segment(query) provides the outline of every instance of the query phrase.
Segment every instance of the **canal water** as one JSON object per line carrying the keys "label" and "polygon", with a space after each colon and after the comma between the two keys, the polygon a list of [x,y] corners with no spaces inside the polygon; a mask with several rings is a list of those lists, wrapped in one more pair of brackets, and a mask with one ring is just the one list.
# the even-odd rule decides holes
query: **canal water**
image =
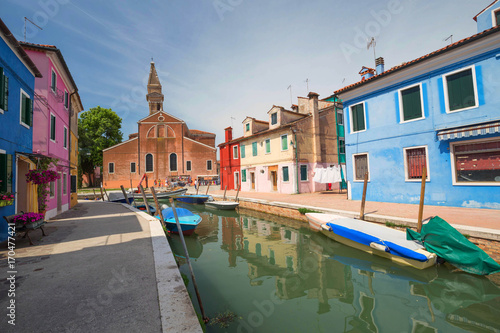
{"label": "canal water", "polygon": [[[500,288],[487,278],[458,272],[447,266],[418,270],[393,264],[388,260],[367,254],[338,243],[319,233],[311,231],[304,223],[248,210],[230,211],[207,210],[199,205],[183,205],[203,218],[194,235],[186,237],[189,254],[207,316],[212,319],[228,311],[238,316],[226,328],[215,324],[207,326],[207,332],[432,332],[500,332]],[[195,308],[199,310],[182,246],[178,234],[167,237],[183,272],[190,278],[188,286]]]}

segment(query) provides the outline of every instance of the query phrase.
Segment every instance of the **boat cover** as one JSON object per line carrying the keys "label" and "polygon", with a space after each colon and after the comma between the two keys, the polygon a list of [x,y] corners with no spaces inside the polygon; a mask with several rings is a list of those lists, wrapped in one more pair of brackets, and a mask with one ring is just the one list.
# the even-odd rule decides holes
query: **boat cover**
{"label": "boat cover", "polygon": [[[188,209],[180,208],[176,208],[176,212],[179,219],[179,222],[183,224],[197,224],[201,221],[201,217],[198,215],[194,214],[190,211]],[[175,218],[173,213],[173,209],[170,207],[163,210],[162,209],[162,214],[165,221],[167,222],[176,223]],[[155,217],[159,218],[159,216]]]}
{"label": "boat cover", "polygon": [[[394,255],[423,262],[427,261],[429,258],[423,254],[415,251],[416,250],[395,243],[385,239],[373,235],[373,233],[367,233],[353,229],[340,225],[336,222],[341,222],[345,219],[341,219],[334,222],[330,222],[326,224],[331,228],[331,231],[340,236],[364,245],[368,246],[372,243],[374,243],[387,246],[385,251]],[[386,227],[381,227],[387,229],[387,231],[392,230]]]}
{"label": "boat cover", "polygon": [[407,239],[417,240],[423,243],[427,251],[432,252],[449,262],[458,268],[470,273],[480,275],[485,275],[500,272],[500,265],[481,249],[470,241],[444,220],[437,216],[432,218],[429,222],[423,225],[420,233],[407,228]]}

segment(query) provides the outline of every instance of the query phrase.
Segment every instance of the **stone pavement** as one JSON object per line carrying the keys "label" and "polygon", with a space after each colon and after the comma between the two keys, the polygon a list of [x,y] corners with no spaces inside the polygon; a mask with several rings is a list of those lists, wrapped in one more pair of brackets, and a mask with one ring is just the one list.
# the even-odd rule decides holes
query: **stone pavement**
{"label": "stone pavement", "polygon": [[[361,201],[353,200],[347,200],[347,196],[346,192],[339,194],[337,189],[336,191],[331,191],[297,194],[265,193],[261,192],[239,192],[239,199],[263,200],[268,202],[277,203],[285,203],[303,207],[311,207],[321,209],[336,210],[351,215],[359,216],[361,204]],[[463,226],[463,229],[472,230],[492,229],[498,231],[500,236],[500,210],[436,206],[424,205],[423,219],[434,216],[439,216],[451,224]],[[418,204],[404,204],[381,202],[374,202],[366,201],[365,208],[365,215],[368,219],[373,216],[388,220],[392,222],[416,222],[418,217]],[[220,190],[220,186],[211,186],[208,193],[218,197],[224,195],[224,190]],[[225,196],[233,198],[237,195],[235,190],[228,190]],[[205,194],[207,189],[206,185],[199,188],[199,194]],[[188,193],[195,193],[194,187],[189,187]],[[500,202],[500,195],[498,199]]]}
{"label": "stone pavement", "polygon": [[[201,328],[163,231],[158,221],[144,213],[121,204],[93,201],[80,201],[78,205],[50,220],[45,228],[47,236],[42,238],[40,229],[29,233],[36,245],[30,246],[27,239],[17,239],[15,245],[15,273],[11,274],[7,263],[8,251],[6,242],[2,243],[0,250],[0,312],[0,332],[177,332],[181,331],[201,332]],[[8,305],[15,300],[15,327],[7,323]],[[15,274],[15,288],[6,278]],[[15,296],[7,296],[10,288],[15,289]]]}

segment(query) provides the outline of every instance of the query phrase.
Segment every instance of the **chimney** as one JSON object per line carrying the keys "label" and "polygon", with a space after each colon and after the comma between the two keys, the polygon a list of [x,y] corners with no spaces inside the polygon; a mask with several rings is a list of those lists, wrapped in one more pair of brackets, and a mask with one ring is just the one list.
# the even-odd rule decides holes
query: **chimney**
{"label": "chimney", "polygon": [[375,75],[375,69],[370,68],[363,66],[360,72],[359,73],[361,76],[361,81],[363,81],[372,77]]}
{"label": "chimney", "polygon": [[225,142],[233,141],[232,140],[232,127],[229,127],[225,128]]}
{"label": "chimney", "polygon": [[383,73],[384,71],[384,58],[382,57],[380,57],[375,60],[376,68],[376,73],[379,74]]}
{"label": "chimney", "polygon": [[313,138],[313,163],[321,163],[321,156],[320,133],[320,128],[319,113],[318,100],[319,94],[312,92],[308,94],[310,108],[313,120],[313,126],[312,130]]}

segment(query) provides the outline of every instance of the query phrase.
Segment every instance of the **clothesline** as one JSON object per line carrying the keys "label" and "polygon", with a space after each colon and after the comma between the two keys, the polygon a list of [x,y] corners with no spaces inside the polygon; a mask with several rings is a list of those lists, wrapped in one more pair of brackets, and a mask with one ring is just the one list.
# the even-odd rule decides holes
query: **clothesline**
{"label": "clothesline", "polygon": [[331,167],[323,168],[315,168],[314,171],[315,174],[312,181],[319,183],[335,183],[342,182],[345,174],[345,165],[340,166],[336,165]]}

